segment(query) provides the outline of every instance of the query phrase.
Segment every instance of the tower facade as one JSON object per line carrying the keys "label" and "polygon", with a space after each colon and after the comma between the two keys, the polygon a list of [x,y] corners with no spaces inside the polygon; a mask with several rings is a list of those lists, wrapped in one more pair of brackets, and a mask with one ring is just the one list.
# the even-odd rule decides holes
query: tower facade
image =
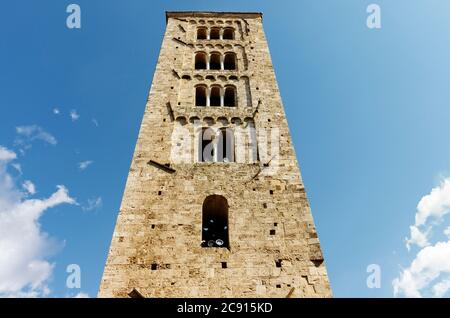
{"label": "tower facade", "polygon": [[331,292],[322,253],[293,147],[262,24],[262,13],[166,12],[167,26],[140,130],[99,292],[100,297],[222,297],[331,297]]}

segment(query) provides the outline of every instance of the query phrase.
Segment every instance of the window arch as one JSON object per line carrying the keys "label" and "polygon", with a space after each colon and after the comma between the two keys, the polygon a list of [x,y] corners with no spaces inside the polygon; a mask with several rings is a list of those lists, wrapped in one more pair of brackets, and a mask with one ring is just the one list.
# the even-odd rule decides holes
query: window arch
{"label": "window arch", "polygon": [[220,70],[221,68],[221,54],[216,52],[212,53],[211,52],[210,59],[210,69],[213,70]]}
{"label": "window arch", "polygon": [[210,39],[213,40],[219,40],[220,38],[220,28],[214,27],[210,29]]}
{"label": "window arch", "polygon": [[195,105],[198,106],[207,106],[207,87],[203,85],[198,85],[200,86],[196,86],[195,97]]}
{"label": "window arch", "polygon": [[221,93],[221,88],[222,87],[214,85],[216,86],[212,86],[210,90],[210,106],[221,106],[222,102]]}
{"label": "window arch", "polygon": [[202,40],[207,39],[207,28],[202,27],[197,29],[197,40]]}
{"label": "window arch", "polygon": [[224,59],[224,69],[227,70],[235,70],[236,68],[236,56],[234,53],[230,52],[228,53],[226,53]]}
{"label": "window arch", "polygon": [[214,141],[215,133],[213,129],[211,128],[205,127],[200,130],[199,135],[198,161],[201,162],[213,162],[214,160],[215,153],[215,149],[213,141]]}
{"label": "window arch", "polygon": [[234,131],[230,128],[222,128],[218,131],[220,132],[217,144],[217,162],[235,162]]}
{"label": "window arch", "polygon": [[207,69],[207,57],[206,53],[202,52],[197,52],[195,56],[195,69]]}
{"label": "window arch", "polygon": [[202,247],[214,247],[229,248],[228,213],[228,203],[225,197],[218,195],[210,195],[204,200],[202,208]]}
{"label": "window arch", "polygon": [[224,97],[224,106],[230,107],[234,107],[237,105],[236,98],[236,88],[233,86],[228,86],[225,88]]}
{"label": "window arch", "polygon": [[234,40],[234,32],[233,28],[225,28],[223,32],[223,39],[226,40]]}

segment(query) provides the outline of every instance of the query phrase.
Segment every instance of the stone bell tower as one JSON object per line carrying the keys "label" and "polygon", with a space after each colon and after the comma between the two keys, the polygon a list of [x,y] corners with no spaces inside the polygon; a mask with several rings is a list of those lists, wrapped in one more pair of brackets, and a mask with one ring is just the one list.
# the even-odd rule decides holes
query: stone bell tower
{"label": "stone bell tower", "polygon": [[324,261],[291,139],[262,24],[262,13],[220,12],[166,12],[167,26],[140,130],[99,292],[101,297],[331,297],[331,292]]}

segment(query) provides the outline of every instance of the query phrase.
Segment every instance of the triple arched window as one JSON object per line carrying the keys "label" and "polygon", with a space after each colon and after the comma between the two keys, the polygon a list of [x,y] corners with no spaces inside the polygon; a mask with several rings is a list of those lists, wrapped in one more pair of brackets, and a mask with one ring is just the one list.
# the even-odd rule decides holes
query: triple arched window
{"label": "triple arched window", "polygon": [[212,27],[209,29],[206,27],[199,27],[197,30],[197,40],[234,40],[235,38],[235,32],[233,28],[229,27],[224,28],[218,27]]}
{"label": "triple arched window", "polygon": [[195,55],[194,64],[196,70],[237,70],[237,65],[236,54],[232,52],[228,52],[222,55],[222,54],[218,52],[214,52],[207,54],[204,52],[197,52]]}
{"label": "triple arched window", "polygon": [[233,128],[225,127],[215,130],[209,127],[205,127],[207,128],[203,128],[199,131],[198,142],[198,162],[222,162],[226,163],[235,161],[235,138]]}
{"label": "triple arched window", "polygon": [[195,106],[205,107],[206,106],[218,107],[222,106],[229,107],[237,107],[237,100],[236,87],[232,85],[228,85],[224,87],[217,85],[211,85],[210,87],[202,84],[195,87]]}

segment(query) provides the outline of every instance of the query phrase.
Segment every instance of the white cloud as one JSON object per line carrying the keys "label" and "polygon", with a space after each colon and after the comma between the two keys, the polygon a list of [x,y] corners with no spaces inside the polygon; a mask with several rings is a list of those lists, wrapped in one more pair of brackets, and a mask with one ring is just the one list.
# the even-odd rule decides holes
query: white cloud
{"label": "white cloud", "polygon": [[414,226],[410,226],[410,238],[406,240],[406,246],[409,252],[411,246],[416,245],[420,247],[424,247],[429,245],[428,238],[427,238],[429,231],[426,231],[425,233],[420,230],[417,226],[413,225]]}
{"label": "white cloud", "polygon": [[[415,224],[410,226],[410,238],[406,238],[406,246],[408,250],[415,245],[421,248],[415,256],[409,267],[401,271],[399,277],[393,280],[394,296],[419,297],[426,296],[443,297],[450,289],[450,240],[446,241],[442,241],[431,243],[431,235],[433,227],[443,221],[446,214],[450,212],[450,177],[442,180],[439,186],[432,189],[430,193],[421,198],[417,206],[417,211],[415,217]],[[450,226],[443,231],[450,238]]]}
{"label": "white cloud", "polygon": [[39,199],[26,199],[25,195],[16,184],[11,175],[7,172],[8,164],[13,156],[3,156],[4,160],[0,160],[0,282],[0,297],[35,297],[48,295],[49,291],[47,281],[51,276],[54,265],[49,262],[47,258],[55,248],[55,241],[50,238],[48,234],[42,231],[39,221],[44,212],[48,209],[61,204],[76,204],[75,200],[70,197],[67,189],[63,186],[58,186],[56,191],[47,198]]}
{"label": "white cloud", "polygon": [[22,186],[28,193],[33,195],[34,194],[36,193],[36,189],[34,184],[31,181],[27,180],[22,184]]}
{"label": "white cloud", "polygon": [[88,199],[87,204],[82,207],[83,210],[86,211],[90,211],[97,210],[101,208],[103,204],[101,196],[96,198]]}
{"label": "white cloud", "polygon": [[90,298],[88,294],[83,292],[79,292],[79,293],[72,297],[73,298]]}
{"label": "white cloud", "polygon": [[[400,274],[399,278],[394,279],[393,284],[395,296],[417,297],[422,297],[422,290],[429,288],[432,283],[438,278],[442,278],[446,275],[450,274],[450,241],[446,242],[439,242],[432,246],[428,246],[419,251],[409,267],[403,270]],[[432,288],[435,289],[435,293],[439,294],[442,293],[444,281],[436,282]]]}
{"label": "white cloud", "polygon": [[429,218],[434,218],[439,220],[446,214],[450,212],[450,178],[446,178],[448,179],[444,179],[438,187],[433,188],[431,192],[420,200],[417,206],[417,211],[415,221],[416,226],[424,225]]}
{"label": "white cloud", "polygon": [[16,153],[2,146],[0,146],[0,162],[8,162],[13,160],[17,158],[17,157]]}
{"label": "white cloud", "polygon": [[58,108],[54,108],[53,111],[53,112],[55,115],[59,115],[60,114],[60,110]]}
{"label": "white cloud", "polygon": [[88,168],[88,166],[89,166],[94,162],[91,160],[86,160],[88,161],[83,161],[79,163],[78,164],[79,169],[82,171]]}
{"label": "white cloud", "polygon": [[73,122],[77,121],[80,117],[80,116],[77,112],[76,110],[71,110],[70,112],[70,116]]}
{"label": "white cloud", "polygon": [[22,170],[21,165],[17,163],[14,163],[10,165],[12,166],[12,167],[17,170],[19,174],[22,174]]}
{"label": "white cloud", "polygon": [[99,127],[99,125],[98,121],[94,118],[92,118],[92,120],[93,124],[97,127]]}
{"label": "white cloud", "polygon": [[14,143],[21,146],[25,149],[29,149],[31,147],[31,143],[36,140],[40,140],[53,145],[57,144],[56,138],[49,133],[43,130],[40,126],[34,125],[27,126],[20,126],[16,127],[16,131],[18,135]]}
{"label": "white cloud", "polygon": [[448,236],[450,239],[450,226],[448,227],[444,230],[444,234]]}

